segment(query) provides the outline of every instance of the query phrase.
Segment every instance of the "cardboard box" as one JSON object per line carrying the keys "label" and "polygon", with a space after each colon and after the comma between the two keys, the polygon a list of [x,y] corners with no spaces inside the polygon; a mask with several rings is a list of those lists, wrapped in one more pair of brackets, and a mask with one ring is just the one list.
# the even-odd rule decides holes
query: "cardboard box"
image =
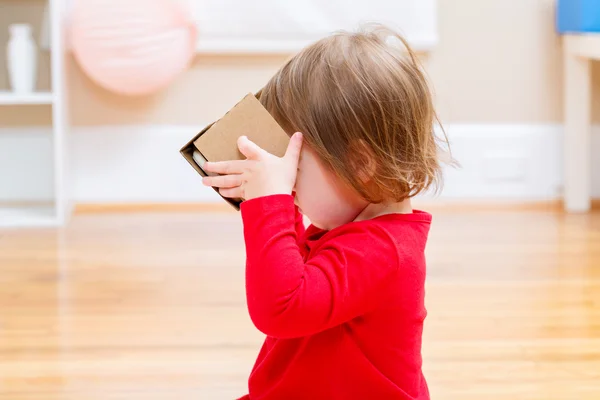
{"label": "cardboard box", "polygon": [[[220,119],[207,126],[187,143],[179,152],[202,177],[208,175],[194,159],[194,152],[197,151],[205,160],[214,162],[218,161],[241,160],[246,159],[238,150],[237,141],[240,136],[246,136],[262,148],[272,154],[281,157],[285,154],[290,138],[260,102],[254,94],[249,93]],[[241,199],[233,199],[223,198],[238,211],[240,207]]]}

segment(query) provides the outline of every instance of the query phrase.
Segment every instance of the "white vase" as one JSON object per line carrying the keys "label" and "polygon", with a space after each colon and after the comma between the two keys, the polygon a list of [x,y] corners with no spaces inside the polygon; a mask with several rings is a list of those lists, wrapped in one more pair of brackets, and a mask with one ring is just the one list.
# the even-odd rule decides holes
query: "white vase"
{"label": "white vase", "polygon": [[37,49],[33,39],[31,26],[27,24],[14,24],[9,26],[10,38],[7,47],[7,64],[10,84],[13,92],[21,94],[33,92],[35,90],[37,75]]}

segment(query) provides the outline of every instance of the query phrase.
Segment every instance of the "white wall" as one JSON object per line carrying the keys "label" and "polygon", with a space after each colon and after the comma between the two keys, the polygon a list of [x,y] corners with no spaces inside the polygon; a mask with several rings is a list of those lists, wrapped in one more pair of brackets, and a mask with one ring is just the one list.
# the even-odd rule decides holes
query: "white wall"
{"label": "white wall", "polygon": [[239,52],[256,52],[261,53],[277,51],[295,52],[333,31],[343,29],[354,30],[362,23],[376,21],[400,29],[412,46],[421,50],[429,48],[437,43],[437,0],[371,0],[367,2],[349,2],[345,0],[305,0],[301,1],[255,0],[251,2],[244,0],[188,0],[200,31],[198,46],[200,52],[220,53]]}
{"label": "white wall", "polygon": [[[554,30],[554,0],[438,0],[439,42],[423,59],[435,89],[438,110],[450,133],[455,153],[464,166],[462,170],[449,172],[443,196],[447,198],[494,198],[537,199],[556,198],[561,191],[562,81],[561,42]],[[165,91],[154,96],[138,98],[119,97],[100,89],[74,64],[69,75],[70,105],[73,125],[74,193],[78,201],[178,201],[219,200],[212,191],[201,187],[199,180],[178,153],[179,147],[205,123],[219,117],[246,92],[258,90],[286,59],[288,55],[214,55],[200,54],[190,69]],[[28,128],[50,124],[51,114],[48,107],[0,107],[0,199],[38,199],[48,196],[51,173],[45,149],[51,144],[45,128]],[[7,3],[0,15],[0,25],[17,17],[35,24],[41,15],[43,0]],[[600,121],[600,74],[594,73],[594,121]],[[47,57],[42,54],[39,81],[42,88],[48,88]],[[0,51],[0,90],[7,86],[4,56]],[[596,172],[593,192],[600,198],[600,182]],[[600,150],[597,131],[594,136],[594,155]],[[0,30],[0,42],[6,39],[6,33]],[[598,161],[594,159],[594,170],[600,171]],[[600,72],[600,63],[595,63],[594,69]]]}
{"label": "white wall", "polygon": [[[180,155],[178,150],[197,132],[198,126],[153,126],[145,126],[76,128],[72,136],[72,179],[75,201],[93,203],[221,201],[212,190],[202,186],[200,178]],[[451,124],[446,127],[452,143],[454,155],[463,166],[459,169],[447,170],[445,187],[440,197],[446,199],[476,199],[549,200],[559,198],[562,190],[561,156],[562,129],[561,125],[463,125]],[[46,159],[49,134],[44,128],[14,128],[0,131],[1,157],[20,158],[18,170],[8,169],[0,162],[0,200],[42,200],[50,197],[50,160]],[[593,194],[600,198],[600,158],[594,158]],[[600,154],[600,126],[594,130],[592,151]],[[24,143],[28,148],[26,161],[22,156]]]}
{"label": "white wall", "polygon": [[[554,29],[554,0],[437,0],[439,41],[423,59],[435,89],[438,110],[445,123],[475,124],[557,124],[562,122],[562,76],[561,41]],[[285,61],[289,55],[217,55],[199,54],[191,68],[165,91],[154,96],[138,98],[123,98],[100,89],[76,66],[72,66],[68,81],[72,123],[77,126],[150,125],[198,125],[217,118],[246,93],[259,89]],[[46,107],[26,107],[12,108],[0,107],[0,126],[48,125],[52,116]],[[1,2],[0,27],[17,18],[33,23],[41,18],[44,2],[39,0]],[[596,121],[600,121],[600,74],[594,74],[596,101],[593,108]],[[42,53],[39,82],[42,88],[49,87],[46,53]],[[7,87],[4,53],[0,50],[0,90]],[[0,43],[5,43],[8,35],[0,28]]]}

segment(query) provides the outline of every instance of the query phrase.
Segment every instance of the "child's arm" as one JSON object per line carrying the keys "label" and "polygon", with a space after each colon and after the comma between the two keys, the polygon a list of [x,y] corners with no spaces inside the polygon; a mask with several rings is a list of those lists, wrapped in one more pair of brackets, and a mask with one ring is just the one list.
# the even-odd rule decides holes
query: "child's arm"
{"label": "child's arm", "polygon": [[292,196],[286,195],[276,195],[256,199],[242,203],[247,256],[246,281],[247,299],[250,315],[257,328],[269,336],[290,338],[304,336],[316,333],[350,320],[371,310],[379,300],[378,295],[398,268],[398,255],[393,239],[382,230],[372,225],[355,224],[342,234],[328,241],[305,265],[298,247],[295,226],[297,218]]}

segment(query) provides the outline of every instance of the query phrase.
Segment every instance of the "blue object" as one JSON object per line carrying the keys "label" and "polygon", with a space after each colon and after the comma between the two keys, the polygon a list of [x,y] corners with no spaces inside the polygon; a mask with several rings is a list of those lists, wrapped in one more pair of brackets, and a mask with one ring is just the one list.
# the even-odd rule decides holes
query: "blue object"
{"label": "blue object", "polygon": [[557,29],[559,33],[573,33],[600,32],[600,0],[558,0],[557,9]]}

